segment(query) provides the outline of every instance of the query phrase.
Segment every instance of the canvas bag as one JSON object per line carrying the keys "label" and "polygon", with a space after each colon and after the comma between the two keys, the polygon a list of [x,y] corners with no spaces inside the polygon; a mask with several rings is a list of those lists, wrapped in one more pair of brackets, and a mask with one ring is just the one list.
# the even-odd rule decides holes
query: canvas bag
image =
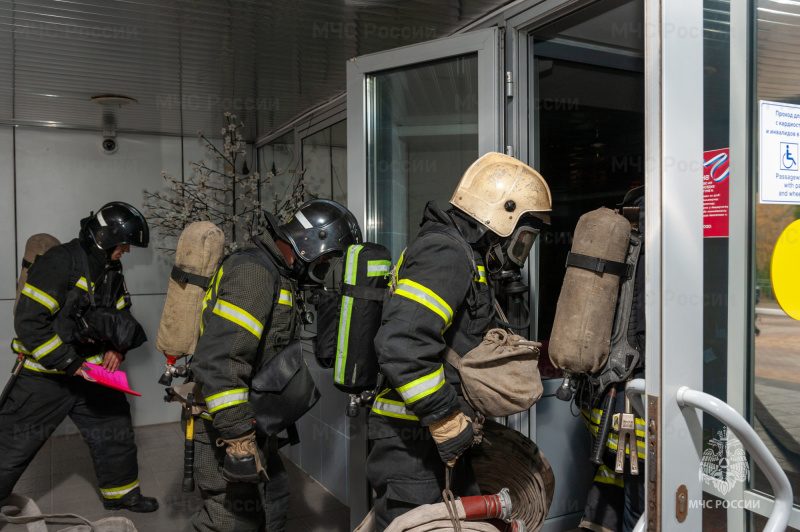
{"label": "canvas bag", "polygon": [[488,331],[480,344],[462,357],[449,347],[445,348],[445,360],[460,372],[462,392],[468,403],[477,411],[487,417],[503,417],[527,410],[540,399],[543,393],[543,387],[538,367],[538,360],[540,343],[531,341],[503,329],[496,328]]}

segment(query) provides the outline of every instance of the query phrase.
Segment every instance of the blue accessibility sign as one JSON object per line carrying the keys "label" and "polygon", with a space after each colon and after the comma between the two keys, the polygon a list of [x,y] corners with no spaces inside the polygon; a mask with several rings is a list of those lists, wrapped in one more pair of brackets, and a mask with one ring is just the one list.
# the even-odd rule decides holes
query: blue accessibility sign
{"label": "blue accessibility sign", "polygon": [[798,143],[787,143],[781,142],[780,151],[780,170],[798,171]]}

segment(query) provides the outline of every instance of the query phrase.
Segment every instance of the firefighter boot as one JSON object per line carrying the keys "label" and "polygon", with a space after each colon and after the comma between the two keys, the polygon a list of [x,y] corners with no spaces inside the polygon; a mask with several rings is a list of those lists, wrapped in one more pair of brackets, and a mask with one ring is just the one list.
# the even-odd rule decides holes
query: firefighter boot
{"label": "firefighter boot", "polygon": [[121,499],[117,500],[103,500],[104,507],[108,510],[126,510],[139,513],[147,513],[156,511],[159,507],[158,501],[152,497],[147,497],[141,494],[140,490],[135,490]]}

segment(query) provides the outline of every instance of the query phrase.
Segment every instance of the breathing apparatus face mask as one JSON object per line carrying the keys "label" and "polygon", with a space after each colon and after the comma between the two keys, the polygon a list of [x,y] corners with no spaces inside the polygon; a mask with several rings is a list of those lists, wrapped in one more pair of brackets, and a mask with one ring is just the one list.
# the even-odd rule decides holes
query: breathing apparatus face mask
{"label": "breathing apparatus face mask", "polygon": [[515,230],[510,237],[501,240],[491,245],[487,253],[485,262],[487,270],[493,276],[499,275],[504,271],[521,269],[524,265],[539,233],[539,229],[533,226],[532,222],[523,221]]}
{"label": "breathing apparatus face mask", "polygon": [[295,278],[302,286],[311,285],[324,285],[330,277],[345,254],[339,251],[333,251],[324,254],[309,263],[301,259],[295,259],[293,266],[293,273]]}

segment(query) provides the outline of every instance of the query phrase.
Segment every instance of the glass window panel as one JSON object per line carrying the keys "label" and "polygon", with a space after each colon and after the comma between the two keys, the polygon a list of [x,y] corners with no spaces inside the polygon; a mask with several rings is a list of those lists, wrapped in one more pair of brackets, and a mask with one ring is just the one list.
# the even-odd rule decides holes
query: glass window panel
{"label": "glass window panel", "polygon": [[260,167],[262,199],[267,209],[274,213],[279,211],[293,193],[297,181],[299,164],[295,157],[294,131],[290,131],[267,145],[260,148]]}
{"label": "glass window panel", "polygon": [[388,247],[396,259],[418,230],[424,208],[428,200],[437,200],[441,208],[448,208],[451,195],[464,171],[478,156],[478,54],[469,54],[381,72],[368,76],[368,219],[367,238]]}
{"label": "glass window panel", "polygon": [[[750,409],[753,425],[786,473],[792,485],[795,504],[800,504],[800,322],[789,317],[782,311],[773,291],[770,268],[775,245],[782,231],[800,216],[800,205],[759,204],[756,190],[755,205],[753,260],[755,285],[751,287],[754,298],[754,353],[751,369],[754,374],[754,387]],[[797,59],[800,50],[800,33],[797,26],[800,7],[797,3],[756,0],[755,5],[757,94],[755,99],[800,104],[796,81]],[[763,472],[753,462],[751,484],[754,489],[770,494],[772,490]],[[757,173],[754,173],[753,186],[757,188]],[[759,530],[757,519],[754,529]]]}
{"label": "glass window panel", "polygon": [[346,120],[333,125],[303,139],[303,175],[306,185],[306,190],[311,196],[332,199],[346,206],[347,202],[346,128]]}

